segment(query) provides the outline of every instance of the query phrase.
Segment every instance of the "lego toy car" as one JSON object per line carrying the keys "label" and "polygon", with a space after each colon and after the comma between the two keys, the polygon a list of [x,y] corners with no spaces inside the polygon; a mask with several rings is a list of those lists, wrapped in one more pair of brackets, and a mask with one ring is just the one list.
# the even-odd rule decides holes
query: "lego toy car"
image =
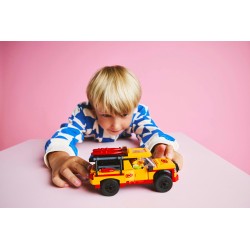
{"label": "lego toy car", "polygon": [[112,196],[116,194],[122,186],[133,184],[149,184],[153,183],[155,190],[159,192],[167,192],[172,188],[173,182],[178,181],[178,171],[179,169],[177,164],[169,159],[165,158],[151,158],[152,154],[147,148],[134,148],[120,147],[118,148],[102,148],[94,149],[89,159],[90,162],[94,162],[93,166],[90,170],[90,184],[94,186],[96,189],[100,189],[101,193],[106,196]]}

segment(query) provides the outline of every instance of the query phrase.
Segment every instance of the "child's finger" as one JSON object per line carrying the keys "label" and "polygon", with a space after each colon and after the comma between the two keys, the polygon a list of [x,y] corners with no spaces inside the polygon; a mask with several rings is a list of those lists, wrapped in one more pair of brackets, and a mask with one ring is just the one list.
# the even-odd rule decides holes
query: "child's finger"
{"label": "child's finger", "polygon": [[89,170],[89,167],[92,166],[89,162],[79,157],[75,157],[78,159],[74,160],[81,165],[84,166],[85,169]]}
{"label": "child's finger", "polygon": [[81,164],[80,164],[77,162],[73,162],[70,167],[73,171],[74,169],[74,172],[80,174],[83,178],[88,179],[89,177],[89,171],[86,167]]}
{"label": "child's finger", "polygon": [[183,166],[183,158],[181,154],[177,152],[176,151],[173,159],[178,165],[179,166],[179,170],[181,170]]}
{"label": "child's finger", "polygon": [[78,187],[81,186],[82,183],[81,182],[76,176],[69,168],[66,168],[61,171],[61,175],[71,182],[74,186]]}
{"label": "child's finger", "polygon": [[172,145],[166,145],[165,156],[170,159],[173,159],[174,155],[174,150]]}
{"label": "child's finger", "polygon": [[55,175],[57,176],[52,177],[52,180],[53,184],[54,184],[59,187],[63,188],[64,187],[68,187],[69,185],[69,184],[60,178],[59,175]]}
{"label": "child's finger", "polygon": [[153,154],[153,158],[160,158],[164,156],[165,155],[166,145],[164,144],[157,144],[159,145],[155,146],[155,149]]}

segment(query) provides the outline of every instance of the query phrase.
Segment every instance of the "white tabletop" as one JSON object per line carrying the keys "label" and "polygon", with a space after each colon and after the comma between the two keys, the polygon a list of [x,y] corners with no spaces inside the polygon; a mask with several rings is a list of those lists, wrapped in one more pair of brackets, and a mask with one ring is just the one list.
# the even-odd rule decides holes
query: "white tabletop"
{"label": "white tabletop", "polygon": [[[58,188],[52,185],[50,178],[50,170],[43,164],[43,157],[45,140],[29,140],[0,152],[0,169],[1,173],[0,192],[0,207],[92,207],[102,208],[109,207],[153,207],[151,208],[183,207],[187,208],[192,207],[250,207],[250,176],[223,159],[182,133],[173,133],[172,135],[177,139],[180,145],[180,151],[184,158],[184,165],[183,170],[179,172],[179,181],[174,183],[172,189],[166,193],[160,193],[153,191],[151,185],[131,185],[120,188],[119,192],[115,196],[109,197],[103,196],[88,183],[84,183],[80,188]],[[137,147],[138,143],[136,138],[119,140],[113,143],[99,143],[92,141],[86,141],[78,146],[80,156],[88,160],[92,149],[102,147],[118,147],[122,146]]]}

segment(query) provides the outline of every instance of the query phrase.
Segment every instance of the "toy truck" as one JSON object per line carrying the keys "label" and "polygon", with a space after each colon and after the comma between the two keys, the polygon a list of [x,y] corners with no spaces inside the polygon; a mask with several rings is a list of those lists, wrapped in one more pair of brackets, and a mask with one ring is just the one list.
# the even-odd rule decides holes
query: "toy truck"
{"label": "toy truck", "polygon": [[118,192],[120,187],[132,184],[153,184],[156,191],[161,192],[167,192],[172,188],[173,182],[178,181],[178,165],[174,162],[167,158],[152,158],[151,152],[146,148],[134,148],[120,147],[118,148],[99,148],[92,151],[89,161],[94,163],[90,171],[90,184],[100,191],[104,196],[113,196]]}

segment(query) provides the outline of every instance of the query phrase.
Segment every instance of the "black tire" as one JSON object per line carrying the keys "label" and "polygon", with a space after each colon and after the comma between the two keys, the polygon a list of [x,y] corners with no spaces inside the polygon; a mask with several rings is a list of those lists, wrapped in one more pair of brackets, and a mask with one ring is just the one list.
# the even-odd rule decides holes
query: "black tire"
{"label": "black tire", "polygon": [[154,181],[154,186],[156,191],[159,192],[165,192],[169,191],[172,187],[173,183],[171,178],[166,174],[162,174],[158,176],[157,176]]}
{"label": "black tire", "polygon": [[101,181],[101,184],[100,189],[101,193],[105,196],[112,196],[116,194],[119,190],[119,182],[117,180],[113,179],[108,179]]}

